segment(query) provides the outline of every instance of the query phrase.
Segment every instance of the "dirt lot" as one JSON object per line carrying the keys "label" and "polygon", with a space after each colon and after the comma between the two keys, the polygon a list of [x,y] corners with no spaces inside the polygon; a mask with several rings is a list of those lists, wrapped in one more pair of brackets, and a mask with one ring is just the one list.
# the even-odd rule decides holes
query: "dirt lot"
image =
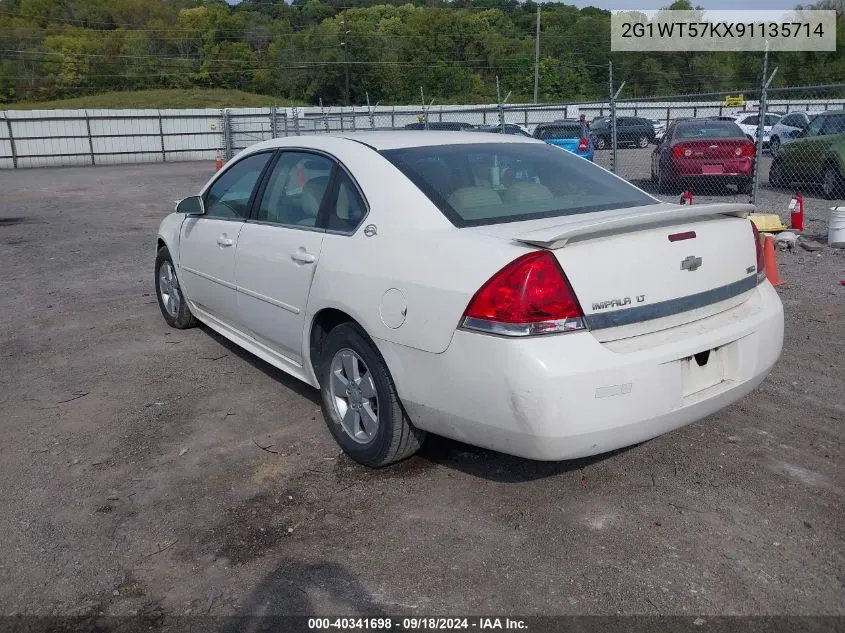
{"label": "dirt lot", "polygon": [[[845,251],[782,253],[780,259],[787,327],[784,357],[760,389],[741,402],[697,424],[618,453],[585,461],[547,464],[517,459],[434,438],[418,456],[392,468],[369,472],[340,455],[319,414],[318,394],[228,344],[205,327],[180,332],[166,327],[154,299],[152,268],[157,224],[177,198],[196,190],[210,174],[210,163],[5,171],[0,174],[0,473],[0,614],[261,613],[384,614],[845,614],[845,478],[843,474],[845,347]],[[823,236],[828,202],[808,198],[810,234]]]}

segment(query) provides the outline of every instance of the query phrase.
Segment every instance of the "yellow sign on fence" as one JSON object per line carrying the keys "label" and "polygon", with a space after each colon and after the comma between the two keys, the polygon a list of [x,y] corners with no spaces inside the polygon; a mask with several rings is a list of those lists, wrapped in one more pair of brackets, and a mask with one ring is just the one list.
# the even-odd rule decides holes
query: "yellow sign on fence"
{"label": "yellow sign on fence", "polygon": [[724,99],[724,106],[729,107],[744,106],[745,102],[744,95],[740,95],[736,96],[726,96]]}

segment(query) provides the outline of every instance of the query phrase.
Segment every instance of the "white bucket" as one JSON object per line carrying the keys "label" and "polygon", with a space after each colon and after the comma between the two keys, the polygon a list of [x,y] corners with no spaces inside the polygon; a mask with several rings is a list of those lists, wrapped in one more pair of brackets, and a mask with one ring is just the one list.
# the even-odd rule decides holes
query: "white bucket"
{"label": "white bucket", "polygon": [[845,207],[839,206],[837,207],[832,207],[830,213],[829,224],[828,245],[834,247],[841,248],[845,248]]}

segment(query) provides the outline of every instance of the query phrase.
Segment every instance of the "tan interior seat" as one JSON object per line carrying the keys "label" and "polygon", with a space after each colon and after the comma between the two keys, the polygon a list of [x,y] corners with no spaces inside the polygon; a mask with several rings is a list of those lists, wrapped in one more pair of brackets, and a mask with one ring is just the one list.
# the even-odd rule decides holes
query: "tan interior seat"
{"label": "tan interior seat", "polygon": [[315,226],[318,212],[329,181],[329,176],[319,176],[306,182],[302,189],[301,198],[302,211],[306,217],[301,220],[298,224],[308,226]]}
{"label": "tan interior seat", "polygon": [[447,202],[464,217],[470,217],[472,208],[479,208],[502,205],[502,201],[498,194],[490,188],[486,187],[461,187],[453,192],[448,198]]}
{"label": "tan interior seat", "polygon": [[518,181],[510,185],[504,192],[502,196],[504,203],[513,204],[549,200],[554,197],[551,191],[546,186],[539,183],[524,181]]}

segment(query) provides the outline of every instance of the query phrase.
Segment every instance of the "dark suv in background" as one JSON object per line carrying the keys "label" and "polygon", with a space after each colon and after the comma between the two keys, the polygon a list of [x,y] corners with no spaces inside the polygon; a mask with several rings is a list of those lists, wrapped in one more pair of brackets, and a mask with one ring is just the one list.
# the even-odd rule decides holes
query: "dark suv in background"
{"label": "dark suv in background", "polygon": [[[617,117],[616,132],[618,146],[630,146],[645,148],[655,141],[655,129],[653,123],[648,119],[637,117],[623,117]],[[607,149],[611,147],[611,122],[610,117],[598,117],[590,123],[590,134],[597,150]]]}

